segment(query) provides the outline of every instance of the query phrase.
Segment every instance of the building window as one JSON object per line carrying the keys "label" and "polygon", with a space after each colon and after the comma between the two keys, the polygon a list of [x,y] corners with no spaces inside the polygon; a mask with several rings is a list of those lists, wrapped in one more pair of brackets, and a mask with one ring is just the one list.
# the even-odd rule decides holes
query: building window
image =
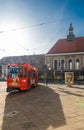
{"label": "building window", "polygon": [[64,60],[61,60],[61,70],[64,70],[65,69],[65,65]]}
{"label": "building window", "polygon": [[76,69],[79,70],[79,63],[80,63],[78,58],[76,61]]}
{"label": "building window", "polygon": [[54,70],[57,70],[57,60],[54,60]]}
{"label": "building window", "polygon": [[72,70],[72,61],[73,60],[69,59],[69,70]]}

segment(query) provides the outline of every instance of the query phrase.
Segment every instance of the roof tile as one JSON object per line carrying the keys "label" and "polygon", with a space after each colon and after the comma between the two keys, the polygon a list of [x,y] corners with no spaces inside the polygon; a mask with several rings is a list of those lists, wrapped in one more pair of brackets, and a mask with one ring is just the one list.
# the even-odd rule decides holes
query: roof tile
{"label": "roof tile", "polygon": [[84,37],[77,37],[73,40],[75,41],[69,41],[66,39],[61,39],[56,42],[53,47],[49,50],[47,54],[52,54],[63,53],[67,53],[80,52],[84,52]]}

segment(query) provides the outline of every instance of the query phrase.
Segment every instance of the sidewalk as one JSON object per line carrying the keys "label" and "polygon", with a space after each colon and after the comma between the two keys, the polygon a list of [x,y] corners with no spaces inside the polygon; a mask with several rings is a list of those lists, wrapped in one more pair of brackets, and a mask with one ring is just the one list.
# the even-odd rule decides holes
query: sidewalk
{"label": "sidewalk", "polygon": [[[61,84],[56,85],[52,84],[48,84],[48,86],[46,86],[43,84],[39,84],[38,87],[37,87],[26,92],[22,92],[18,93],[18,92],[8,94],[5,90],[6,85],[7,84],[3,83],[1,84],[0,85],[1,89],[0,90],[0,130],[84,130],[84,86],[80,85],[75,85],[71,87],[67,87],[66,85],[59,85]],[[3,87],[3,91],[2,89]]]}

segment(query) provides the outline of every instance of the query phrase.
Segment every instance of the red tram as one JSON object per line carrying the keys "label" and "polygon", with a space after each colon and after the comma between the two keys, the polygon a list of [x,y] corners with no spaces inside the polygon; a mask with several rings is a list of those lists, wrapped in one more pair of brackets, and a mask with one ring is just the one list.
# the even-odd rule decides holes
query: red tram
{"label": "red tram", "polygon": [[35,86],[35,88],[38,84],[38,69],[28,64],[9,64],[8,67],[8,72],[7,83],[7,87],[6,91],[9,92],[11,92],[13,90],[20,90],[18,91],[23,90],[27,90],[31,88],[33,86]]}

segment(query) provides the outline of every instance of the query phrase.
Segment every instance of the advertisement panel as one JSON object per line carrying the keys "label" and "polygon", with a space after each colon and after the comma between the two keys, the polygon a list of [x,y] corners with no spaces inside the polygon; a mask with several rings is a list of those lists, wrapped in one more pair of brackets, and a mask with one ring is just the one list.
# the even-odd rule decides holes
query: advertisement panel
{"label": "advertisement panel", "polygon": [[69,86],[73,84],[74,84],[74,73],[72,72],[65,72],[65,84],[69,85]]}

